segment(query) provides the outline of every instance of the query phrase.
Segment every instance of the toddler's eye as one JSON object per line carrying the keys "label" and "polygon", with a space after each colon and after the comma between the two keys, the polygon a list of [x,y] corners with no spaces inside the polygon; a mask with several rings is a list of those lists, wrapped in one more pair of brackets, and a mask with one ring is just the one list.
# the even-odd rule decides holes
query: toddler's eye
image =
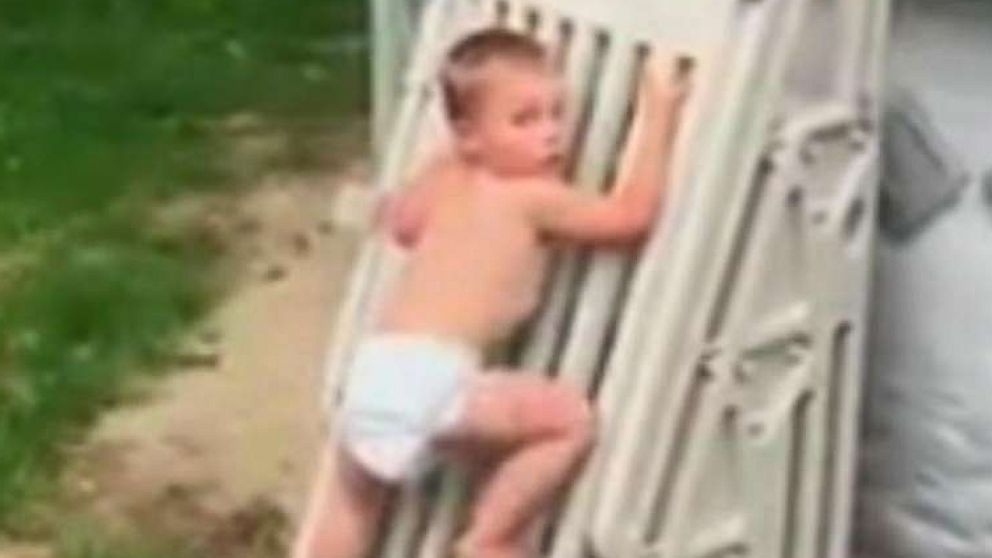
{"label": "toddler's eye", "polygon": [[532,109],[520,111],[513,113],[511,120],[515,126],[523,126],[532,123],[537,119],[538,113]]}

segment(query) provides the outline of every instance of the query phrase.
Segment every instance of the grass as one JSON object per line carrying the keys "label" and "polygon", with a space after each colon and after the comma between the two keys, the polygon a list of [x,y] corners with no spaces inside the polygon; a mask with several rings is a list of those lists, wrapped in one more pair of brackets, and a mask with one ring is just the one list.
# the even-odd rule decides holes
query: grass
{"label": "grass", "polygon": [[205,554],[177,541],[170,540],[150,539],[132,534],[109,533],[98,524],[91,522],[77,522],[63,528],[60,532],[54,548],[54,558],[206,558]]}
{"label": "grass", "polygon": [[283,515],[267,513],[263,508],[256,508],[239,517],[234,515],[208,535],[165,531],[150,532],[146,529],[120,525],[113,526],[89,516],[71,516],[57,529],[51,549],[53,558],[268,558],[284,556],[288,553],[283,535],[285,524]]}
{"label": "grass", "polygon": [[[306,170],[326,159],[319,139],[336,130],[349,128],[365,108],[364,0],[297,0],[289,3],[249,0],[0,0],[0,533],[24,536],[45,528],[39,506],[53,490],[62,447],[118,397],[130,374],[156,369],[180,333],[204,313],[222,288],[210,270],[218,255],[192,233],[163,238],[146,227],[155,208],[179,196],[235,188],[274,168]],[[268,161],[247,163],[229,155],[236,135],[245,133],[281,135],[288,147]],[[71,556],[118,556],[83,552]]]}

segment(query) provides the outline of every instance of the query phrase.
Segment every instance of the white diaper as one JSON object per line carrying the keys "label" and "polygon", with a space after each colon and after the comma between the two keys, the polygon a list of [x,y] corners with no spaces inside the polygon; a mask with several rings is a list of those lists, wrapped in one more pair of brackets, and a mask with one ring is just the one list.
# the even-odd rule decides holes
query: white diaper
{"label": "white diaper", "polygon": [[349,372],[340,417],[341,438],[345,451],[371,474],[385,481],[396,483],[417,478],[433,466],[436,457],[431,449],[435,438],[455,425],[459,418],[469,376],[480,364],[480,353],[465,345],[424,335],[402,334],[376,334],[359,343]]}

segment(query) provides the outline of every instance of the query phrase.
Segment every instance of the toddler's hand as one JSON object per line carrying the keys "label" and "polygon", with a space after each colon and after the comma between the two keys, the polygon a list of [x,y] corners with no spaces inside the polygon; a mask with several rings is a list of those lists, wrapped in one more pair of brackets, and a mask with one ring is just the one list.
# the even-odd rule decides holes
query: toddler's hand
{"label": "toddler's hand", "polygon": [[653,51],[644,62],[643,75],[641,82],[640,94],[643,101],[669,108],[678,108],[684,101],[688,94],[690,87],[691,59],[668,53]]}

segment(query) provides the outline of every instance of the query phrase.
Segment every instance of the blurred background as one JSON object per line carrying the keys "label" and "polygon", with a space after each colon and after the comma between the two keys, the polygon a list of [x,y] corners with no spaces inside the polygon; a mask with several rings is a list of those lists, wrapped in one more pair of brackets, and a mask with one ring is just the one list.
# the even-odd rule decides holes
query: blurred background
{"label": "blurred background", "polygon": [[365,1],[357,0],[299,0],[283,3],[243,0],[0,0],[0,558],[150,558],[282,555],[309,479],[319,437],[319,367],[333,311],[357,239],[336,228],[326,210],[337,187],[363,182],[366,176],[368,79]]}

